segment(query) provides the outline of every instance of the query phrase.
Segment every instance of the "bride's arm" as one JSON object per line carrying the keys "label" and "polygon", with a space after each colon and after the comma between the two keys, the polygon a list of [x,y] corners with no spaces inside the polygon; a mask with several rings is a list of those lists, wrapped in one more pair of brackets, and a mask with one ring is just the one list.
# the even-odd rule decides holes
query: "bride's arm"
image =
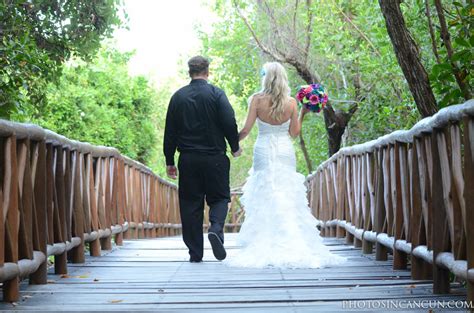
{"label": "bride's arm", "polygon": [[305,114],[309,111],[303,106],[301,109],[298,117],[298,107],[295,99],[291,97],[291,104],[293,108],[293,112],[291,118],[289,133],[293,138],[298,136],[300,133],[302,126],[303,121]]}
{"label": "bride's arm", "polygon": [[240,131],[239,136],[239,141],[243,140],[246,136],[247,137],[251,130],[256,120],[257,116],[256,103],[255,105],[254,97],[252,97],[250,101],[248,114],[247,117],[245,124],[242,130]]}

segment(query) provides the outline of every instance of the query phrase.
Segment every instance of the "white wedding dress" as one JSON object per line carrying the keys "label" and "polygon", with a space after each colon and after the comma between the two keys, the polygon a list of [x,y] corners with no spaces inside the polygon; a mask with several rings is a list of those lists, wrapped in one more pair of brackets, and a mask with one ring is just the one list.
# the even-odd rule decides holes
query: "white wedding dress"
{"label": "white wedding dress", "polygon": [[295,153],[289,133],[290,120],[278,126],[269,124],[257,119],[258,135],[254,148],[253,167],[249,172],[249,176],[243,188],[241,202],[245,210],[245,220],[237,237],[237,244],[242,247],[237,250],[235,255],[230,255],[225,262],[228,266],[262,268],[267,267],[288,268],[316,268],[339,264],[346,260],[342,257],[331,253],[316,228],[317,221],[311,213],[308,204],[304,175],[296,172],[296,160]]}

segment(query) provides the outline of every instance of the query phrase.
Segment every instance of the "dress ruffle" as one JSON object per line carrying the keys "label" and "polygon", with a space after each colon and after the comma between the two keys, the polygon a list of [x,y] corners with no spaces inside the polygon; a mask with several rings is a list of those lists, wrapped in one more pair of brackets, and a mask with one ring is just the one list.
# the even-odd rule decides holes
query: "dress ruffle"
{"label": "dress ruffle", "polygon": [[226,261],[229,266],[259,268],[271,267],[284,268],[316,268],[339,264],[345,261],[345,258],[332,254],[324,244],[320,232],[316,227],[317,221],[311,213],[307,200],[306,194],[305,177],[293,169],[282,166],[276,171],[250,171],[249,176],[243,188],[243,194],[241,201],[245,211],[245,220],[237,237],[237,243],[242,247],[237,254]]}

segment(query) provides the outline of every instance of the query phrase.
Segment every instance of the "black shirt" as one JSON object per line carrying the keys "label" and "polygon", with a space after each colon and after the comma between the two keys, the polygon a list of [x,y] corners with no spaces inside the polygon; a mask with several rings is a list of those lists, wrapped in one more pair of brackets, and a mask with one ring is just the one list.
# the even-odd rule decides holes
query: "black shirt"
{"label": "black shirt", "polygon": [[163,150],[166,158],[166,165],[174,165],[174,156],[176,149],[180,152],[189,152],[215,154],[226,152],[226,146],[225,139],[227,139],[233,153],[239,150],[239,139],[234,111],[231,106],[225,93],[220,89],[214,86],[203,79],[193,79],[190,84],[178,90],[171,98],[167,112]]}

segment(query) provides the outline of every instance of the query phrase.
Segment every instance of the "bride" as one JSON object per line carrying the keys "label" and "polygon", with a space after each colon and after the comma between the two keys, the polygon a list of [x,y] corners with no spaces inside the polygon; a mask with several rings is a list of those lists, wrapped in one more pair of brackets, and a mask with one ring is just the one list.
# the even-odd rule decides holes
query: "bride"
{"label": "bride", "polygon": [[307,202],[305,178],[302,174],[296,172],[296,161],[294,148],[290,137],[296,137],[300,132],[303,119],[308,110],[303,107],[298,115],[298,107],[295,99],[289,96],[290,90],[285,69],[279,62],[265,63],[263,69],[262,90],[249,98],[249,111],[245,125],[239,135],[241,141],[249,134],[256,121],[258,126],[258,135],[254,148],[253,165],[243,189],[242,204],[245,210],[245,220],[237,237],[237,242],[241,247],[233,258],[229,258],[226,262],[229,266],[244,267],[317,268],[344,262],[344,258],[331,253],[325,245],[316,226],[317,222],[311,213]]}

